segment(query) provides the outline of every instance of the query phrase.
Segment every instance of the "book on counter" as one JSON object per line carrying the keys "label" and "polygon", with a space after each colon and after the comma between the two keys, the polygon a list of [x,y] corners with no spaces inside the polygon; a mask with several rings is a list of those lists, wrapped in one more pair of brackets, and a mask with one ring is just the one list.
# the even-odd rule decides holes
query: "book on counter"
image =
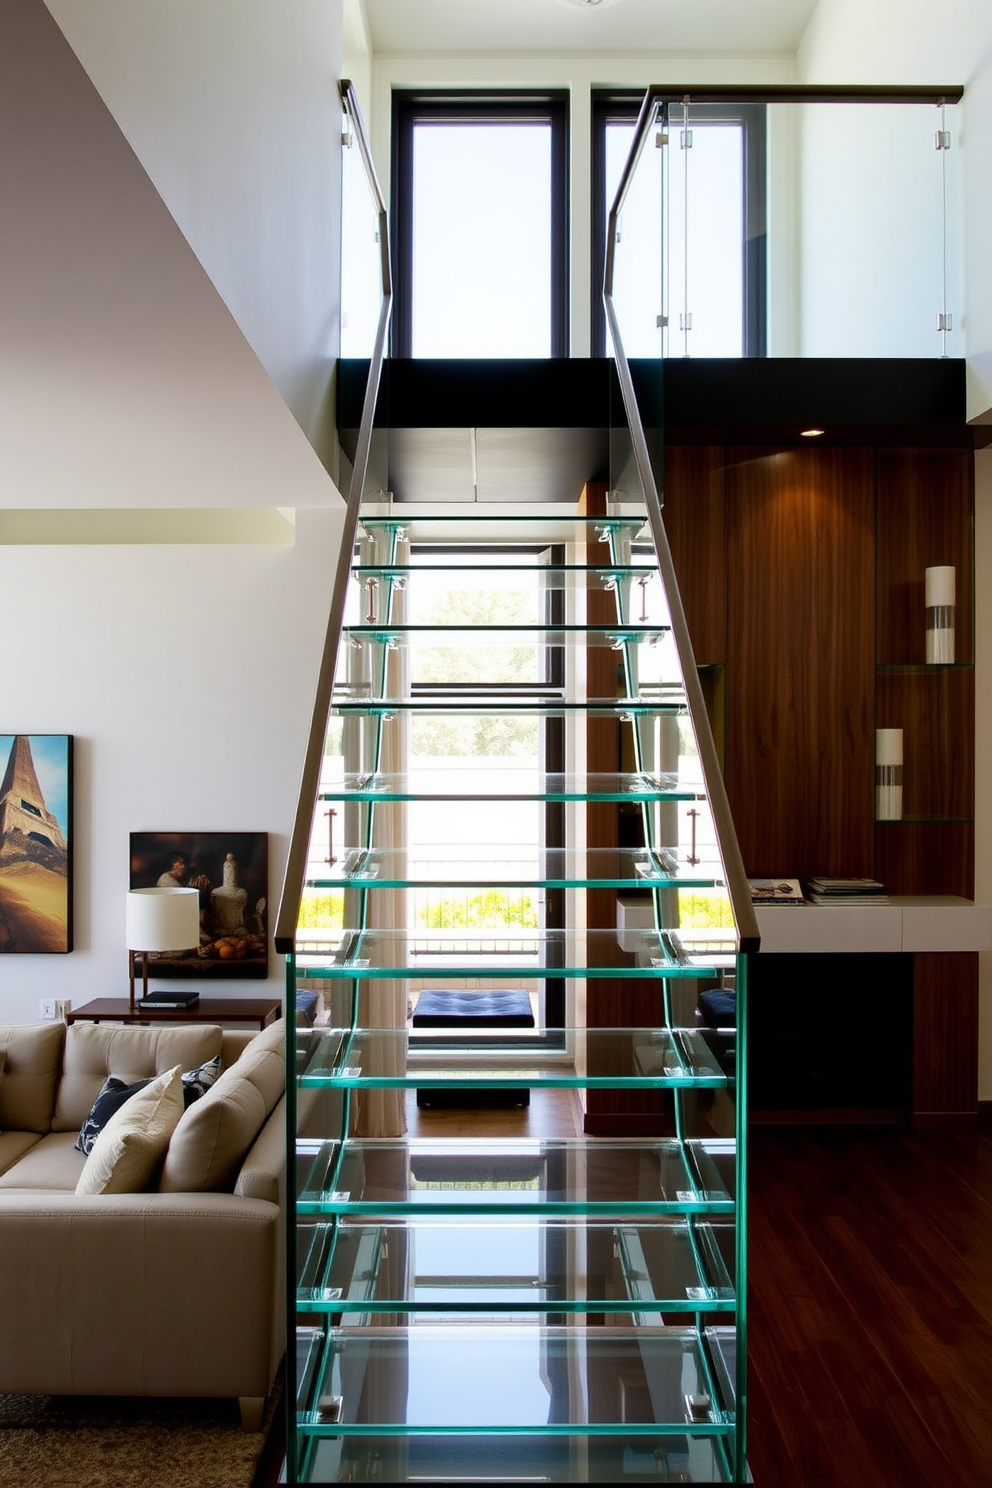
{"label": "book on counter", "polygon": [[196,1006],[199,1001],[199,991],[183,991],[181,992],[155,992],[139,999],[137,1005],[138,1010],[146,1009],[150,1011],[159,1010],[184,1010]]}
{"label": "book on counter", "polygon": [[771,904],[792,905],[802,905],[805,901],[799,880],[792,878],[749,878],[749,885],[752,903],[755,907],[764,907]]}
{"label": "book on counter", "polygon": [[874,905],[888,905],[890,901],[884,886],[880,881],[865,877],[838,877],[819,876],[808,879],[806,885],[808,895],[812,903],[822,905],[842,905],[851,906]]}

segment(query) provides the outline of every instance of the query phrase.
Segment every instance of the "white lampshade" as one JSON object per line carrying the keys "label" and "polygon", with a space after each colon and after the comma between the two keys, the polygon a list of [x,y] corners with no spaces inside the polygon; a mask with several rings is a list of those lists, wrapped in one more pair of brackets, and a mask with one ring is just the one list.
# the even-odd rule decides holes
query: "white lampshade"
{"label": "white lampshade", "polygon": [[199,890],[192,888],[154,887],[130,890],[127,895],[126,940],[128,949],[141,952],[163,952],[189,949],[198,945],[200,929],[199,914]]}

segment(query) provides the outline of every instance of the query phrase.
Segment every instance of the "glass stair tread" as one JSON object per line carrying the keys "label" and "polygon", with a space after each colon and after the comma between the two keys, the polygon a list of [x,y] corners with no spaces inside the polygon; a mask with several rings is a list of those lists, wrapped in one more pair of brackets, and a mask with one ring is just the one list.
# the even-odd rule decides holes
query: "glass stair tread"
{"label": "glass stair tread", "polygon": [[683,780],[675,773],[586,774],[545,772],[526,766],[488,765],[483,761],[462,767],[452,765],[437,769],[418,765],[400,773],[346,774],[341,782],[323,782],[317,799],[323,802],[350,801],[444,801],[623,802],[697,801],[706,799],[703,787],[697,780]]}
{"label": "glass stair tread", "polygon": [[459,528],[464,528],[471,541],[481,542],[480,529],[490,527],[500,534],[500,542],[513,541],[507,534],[507,529],[527,540],[535,532],[541,540],[551,542],[606,540],[612,534],[639,535],[647,526],[646,510],[638,503],[631,503],[637,509],[618,514],[591,516],[574,513],[562,514],[486,511],[446,513],[435,508],[411,509],[409,515],[396,513],[386,516],[360,513],[360,525],[369,535],[380,532],[408,535],[419,541],[427,541],[435,535],[451,541],[459,538]]}
{"label": "glass stair tread", "polygon": [[[350,929],[300,930],[297,939],[297,967],[304,977],[336,978],[415,977],[423,981],[482,976],[505,982],[536,975],[588,979],[644,979],[663,974],[670,977],[716,977],[733,969],[738,939],[727,914],[727,924],[624,931],[623,948],[640,959],[618,958],[616,930],[564,931],[522,927],[489,930],[485,926],[435,930]],[[674,907],[688,920],[693,912],[717,921],[727,897],[716,890],[699,904],[700,893],[670,891],[689,902]],[[611,965],[610,960],[624,959],[625,965]]]}
{"label": "glass stair tread", "polygon": [[[632,577],[653,576],[657,573],[657,563],[645,552],[642,562],[615,563],[604,551],[602,563],[575,563],[553,562],[536,566],[532,559],[518,562],[482,562],[460,561],[454,564],[410,563],[389,562],[379,563],[354,562],[351,567],[351,574],[359,579],[375,578],[404,579],[419,573],[442,573],[451,578],[464,574],[501,572],[539,574],[543,582],[554,576],[593,576],[603,581]],[[555,587],[545,582],[544,587]]]}
{"label": "glass stair tread", "polygon": [[592,1215],[615,1218],[695,1214],[733,1214],[734,1202],[728,1187],[733,1161],[733,1144],[716,1140],[661,1138],[622,1139],[598,1138],[593,1145],[583,1138],[535,1139],[452,1139],[353,1137],[298,1143],[296,1158],[298,1181],[297,1211],[307,1216],[340,1214],[411,1217],[424,1214],[493,1215],[497,1214]]}
{"label": "glass stair tread", "polygon": [[[410,1062],[417,1052],[417,1031],[390,1029],[350,1030],[320,1027],[312,1030],[305,1060],[296,1077],[301,1087],[331,1085],[351,1089],[458,1089],[481,1086],[490,1089],[590,1089],[723,1088],[728,1078],[715,1058],[702,1029],[599,1029],[563,1030],[566,1043],[574,1042],[583,1051],[582,1071],[563,1063],[527,1067],[516,1058],[512,1064],[494,1062],[492,1049],[460,1054],[457,1066]],[[475,1037],[480,1030],[430,1028],[430,1042],[457,1045]],[[518,1038],[526,1038],[528,1030],[517,1030]]]}
{"label": "glass stair tread", "polygon": [[[310,1373],[311,1384],[298,1411],[298,1426],[305,1434],[338,1435],[492,1432],[502,1434],[530,1433],[564,1437],[670,1435],[718,1436],[731,1434],[735,1420],[729,1383],[717,1373],[719,1352],[709,1333],[678,1326],[589,1327],[543,1324],[452,1325],[419,1323],[401,1327],[330,1328],[319,1348],[320,1360]],[[696,1420],[690,1417],[686,1397],[706,1396],[707,1408]]]}
{"label": "glass stair tread", "polygon": [[476,696],[458,696],[423,693],[402,696],[364,695],[357,692],[345,696],[344,689],[336,689],[332,711],[339,716],[392,714],[467,715],[474,717],[529,715],[545,718],[571,713],[623,719],[640,715],[686,715],[687,707],[682,683],[665,684],[655,695],[642,694],[635,697],[574,700],[551,695],[541,684],[535,684],[531,690],[510,695],[505,692],[486,700]]}
{"label": "glass stair tread", "polygon": [[308,1247],[296,1293],[300,1310],[325,1314],[381,1313],[521,1315],[548,1313],[631,1312],[656,1320],[659,1313],[732,1312],[736,1302],[719,1243],[732,1244],[732,1226],[724,1224],[722,1235],[710,1221],[667,1218],[621,1223],[567,1219],[465,1219],[429,1218],[377,1223],[345,1218],[308,1227]]}
{"label": "glass stair tread", "polygon": [[344,634],[355,640],[369,640],[381,643],[407,640],[420,641],[425,637],[458,638],[462,644],[492,647],[505,637],[507,643],[561,644],[577,637],[583,641],[598,640],[615,649],[618,642],[657,643],[670,634],[670,627],[666,624],[627,621],[623,623],[575,624],[535,622],[529,623],[488,625],[469,622],[459,624],[415,623],[391,624],[355,623],[344,626]]}
{"label": "glass stair tread", "polygon": [[430,863],[410,864],[404,850],[342,846],[336,863],[309,863],[305,888],[324,888],[341,886],[396,887],[562,888],[582,886],[628,888],[693,886],[699,888],[723,887],[722,869],[713,849],[701,844],[697,863],[678,862],[674,849],[629,848],[547,849],[540,863],[521,863],[520,858],[465,861],[465,846],[434,844]]}

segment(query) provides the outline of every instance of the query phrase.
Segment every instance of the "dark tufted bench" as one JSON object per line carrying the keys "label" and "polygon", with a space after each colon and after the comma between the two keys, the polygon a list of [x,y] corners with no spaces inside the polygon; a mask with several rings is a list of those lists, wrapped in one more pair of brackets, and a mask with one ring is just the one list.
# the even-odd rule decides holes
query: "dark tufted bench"
{"label": "dark tufted bench", "polygon": [[[535,1022],[529,997],[523,989],[469,991],[440,989],[425,989],[420,993],[412,1015],[412,1027],[419,1029],[450,1029],[470,1035],[489,1029],[534,1028]],[[477,1087],[460,1089],[417,1089],[417,1107],[440,1108],[510,1106],[517,1108],[529,1106],[529,1089],[488,1089]]]}

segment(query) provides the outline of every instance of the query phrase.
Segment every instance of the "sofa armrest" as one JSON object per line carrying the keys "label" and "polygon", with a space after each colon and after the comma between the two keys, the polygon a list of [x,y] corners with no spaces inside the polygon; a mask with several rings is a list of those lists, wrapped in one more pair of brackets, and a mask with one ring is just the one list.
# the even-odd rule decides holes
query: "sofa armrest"
{"label": "sofa armrest", "polygon": [[245,1396],[266,1396],[283,1352],[282,1212],[276,1204],[229,1194],[150,1194],[86,1197],[73,1194],[9,1189],[0,1195],[0,1393]]}
{"label": "sofa armrest", "polygon": [[243,1162],[233,1190],[239,1196],[260,1199],[284,1205],[287,1153],[286,1126],[286,1099],[283,1095],[264,1124]]}

